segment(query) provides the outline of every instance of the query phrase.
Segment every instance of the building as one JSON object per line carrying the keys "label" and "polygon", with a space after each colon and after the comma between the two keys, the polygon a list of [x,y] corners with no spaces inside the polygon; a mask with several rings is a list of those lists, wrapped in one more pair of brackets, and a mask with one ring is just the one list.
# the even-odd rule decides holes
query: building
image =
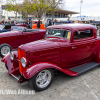
{"label": "building", "polygon": [[[77,12],[67,10],[63,10],[59,9],[61,10],[55,11],[54,18],[54,19],[61,20],[65,20],[69,18],[69,16],[70,18],[72,14],[80,14]],[[46,17],[47,19],[51,19],[51,14],[50,13],[46,13]]]}
{"label": "building", "polygon": [[82,21],[80,20],[84,21],[91,20],[97,21],[100,21],[100,16],[86,16],[85,15],[81,16],[71,17],[71,20],[77,20]]}
{"label": "building", "polygon": [[[73,14],[80,14],[77,12],[66,10],[62,10],[60,9],[54,12],[54,19],[61,20],[66,20]],[[1,18],[0,19],[1,20],[3,18],[7,19],[10,18],[11,20],[15,20],[14,19],[15,16],[14,11],[9,12],[5,10],[5,6],[1,5],[0,13],[1,11],[0,16],[1,17],[1,16],[2,14],[2,18]],[[45,19],[46,18],[47,19],[51,19],[51,14],[48,12],[47,11]],[[17,14],[18,20],[22,20],[21,16],[23,16],[21,14]],[[36,20],[37,19],[33,16],[35,15],[31,15],[27,16],[32,18],[32,20]]]}

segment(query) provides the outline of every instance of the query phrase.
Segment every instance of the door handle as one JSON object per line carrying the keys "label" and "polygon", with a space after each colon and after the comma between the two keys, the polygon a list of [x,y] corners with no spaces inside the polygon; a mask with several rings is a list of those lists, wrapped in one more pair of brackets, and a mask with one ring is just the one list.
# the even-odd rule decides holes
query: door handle
{"label": "door handle", "polygon": [[72,47],[72,49],[75,49],[77,47]]}

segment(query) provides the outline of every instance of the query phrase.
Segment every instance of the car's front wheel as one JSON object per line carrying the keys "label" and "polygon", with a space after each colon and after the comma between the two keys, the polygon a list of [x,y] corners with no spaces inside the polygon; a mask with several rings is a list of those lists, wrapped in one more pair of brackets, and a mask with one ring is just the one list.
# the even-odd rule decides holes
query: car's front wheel
{"label": "car's front wheel", "polygon": [[11,48],[10,45],[6,44],[2,44],[1,46],[0,44],[0,56],[2,57],[6,55],[7,53],[11,52]]}
{"label": "car's front wheel", "polygon": [[30,86],[36,90],[37,91],[42,91],[48,88],[51,84],[54,77],[54,74],[52,69],[45,69],[39,72],[29,80]]}

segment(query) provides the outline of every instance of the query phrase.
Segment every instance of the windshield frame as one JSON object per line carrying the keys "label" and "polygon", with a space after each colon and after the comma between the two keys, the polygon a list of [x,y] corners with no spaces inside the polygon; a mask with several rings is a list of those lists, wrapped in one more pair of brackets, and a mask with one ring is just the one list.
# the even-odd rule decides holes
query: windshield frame
{"label": "windshield frame", "polygon": [[[0,29],[0,30],[4,29],[5,26],[3,25],[0,25]],[[2,29],[1,27],[2,26]]]}
{"label": "windshield frame", "polygon": [[[25,29],[25,27],[21,27],[21,26],[13,26],[11,28],[12,31],[20,31],[23,32],[23,30]],[[14,29],[14,28],[17,28],[17,29]],[[18,30],[19,29],[19,30]]]}
{"label": "windshield frame", "polygon": [[66,31],[70,32],[70,39],[66,39],[68,38],[63,36],[56,36],[58,35],[55,36],[50,34],[50,32],[48,36],[48,28],[46,32],[46,37],[50,37],[51,36],[56,37],[60,37],[68,40],[69,41],[70,41],[72,33],[71,30],[67,29],[68,30],[62,29],[50,29],[53,30],[63,30],[63,33],[62,33],[64,36],[64,32],[68,32]]}

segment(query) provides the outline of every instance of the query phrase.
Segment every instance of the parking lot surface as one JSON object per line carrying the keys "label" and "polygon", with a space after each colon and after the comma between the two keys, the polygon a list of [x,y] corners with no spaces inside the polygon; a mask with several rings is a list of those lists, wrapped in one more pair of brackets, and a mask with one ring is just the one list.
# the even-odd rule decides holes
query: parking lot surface
{"label": "parking lot surface", "polygon": [[[3,64],[0,60],[0,100],[100,100],[100,66],[97,67],[79,76],[75,77],[71,77],[61,72],[57,72],[55,75],[52,85],[46,90],[41,92],[36,92],[33,90],[31,88],[28,82],[25,82],[21,84],[17,83],[17,80],[13,77],[8,75],[8,72],[5,67],[4,62]],[[1,90],[2,91],[4,91],[6,90],[16,91],[21,90],[30,90],[34,92],[33,94],[6,94],[8,93],[2,94]],[[0,59],[1,61],[1,57]]]}

